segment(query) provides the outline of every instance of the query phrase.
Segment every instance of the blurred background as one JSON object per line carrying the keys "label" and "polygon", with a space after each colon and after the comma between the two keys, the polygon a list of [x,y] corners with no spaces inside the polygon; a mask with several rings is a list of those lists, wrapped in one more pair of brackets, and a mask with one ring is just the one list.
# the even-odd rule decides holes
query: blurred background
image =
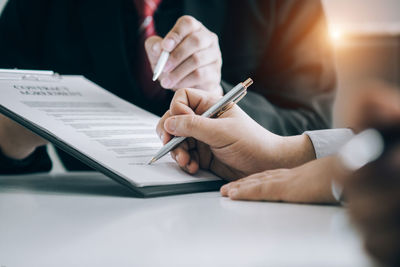
{"label": "blurred background", "polygon": [[[379,79],[400,86],[400,0],[323,0],[324,7],[327,15],[329,26],[329,34],[335,49],[335,55],[339,80],[338,93],[335,105],[334,114],[334,126],[339,127],[344,126],[341,119],[346,116],[341,108],[341,104],[349,92],[363,89],[353,85],[353,84],[370,79]],[[6,0],[0,0],[0,13],[6,2]]]}
{"label": "blurred background", "polygon": [[339,84],[334,113],[334,126],[338,127],[343,126],[342,119],[347,115],[342,113],[341,104],[351,90],[363,90],[353,84],[370,79],[379,79],[400,86],[400,2],[396,0],[325,0],[323,1],[329,24],[331,39],[335,47],[336,61],[339,80]]}

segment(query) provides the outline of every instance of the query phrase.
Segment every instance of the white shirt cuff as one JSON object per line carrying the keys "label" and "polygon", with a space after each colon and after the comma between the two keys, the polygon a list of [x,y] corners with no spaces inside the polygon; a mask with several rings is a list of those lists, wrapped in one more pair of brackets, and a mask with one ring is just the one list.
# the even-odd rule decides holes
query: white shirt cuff
{"label": "white shirt cuff", "polygon": [[330,129],[324,130],[308,131],[304,132],[310,139],[313,145],[317,159],[333,155],[337,153],[341,147],[353,137],[354,133],[350,129],[342,128],[337,129]]}

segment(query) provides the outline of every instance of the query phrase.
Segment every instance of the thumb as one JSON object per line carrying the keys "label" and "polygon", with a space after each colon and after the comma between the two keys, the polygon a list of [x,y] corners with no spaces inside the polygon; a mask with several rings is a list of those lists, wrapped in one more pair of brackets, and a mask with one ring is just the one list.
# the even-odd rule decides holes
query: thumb
{"label": "thumb", "polygon": [[145,48],[147,56],[149,60],[151,66],[153,70],[161,54],[161,44],[162,38],[158,36],[152,36],[148,38],[147,38],[145,42]]}
{"label": "thumb", "polygon": [[181,115],[177,116],[174,116],[167,119],[164,124],[164,129],[169,133],[176,136],[192,137],[200,141],[209,145],[218,147],[226,145],[230,141],[226,139],[227,133],[224,133],[223,129],[228,127],[220,124],[224,122],[224,119],[218,119],[207,118],[197,115]]}

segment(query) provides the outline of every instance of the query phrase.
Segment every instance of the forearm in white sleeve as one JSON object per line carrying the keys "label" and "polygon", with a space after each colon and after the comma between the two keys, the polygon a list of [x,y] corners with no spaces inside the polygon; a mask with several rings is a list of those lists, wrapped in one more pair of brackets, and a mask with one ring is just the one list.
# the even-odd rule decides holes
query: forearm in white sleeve
{"label": "forearm in white sleeve", "polygon": [[313,145],[315,153],[317,159],[333,155],[338,152],[340,148],[354,136],[352,130],[345,128],[339,128],[337,129],[330,129],[324,130],[308,131],[304,132],[310,139]]}

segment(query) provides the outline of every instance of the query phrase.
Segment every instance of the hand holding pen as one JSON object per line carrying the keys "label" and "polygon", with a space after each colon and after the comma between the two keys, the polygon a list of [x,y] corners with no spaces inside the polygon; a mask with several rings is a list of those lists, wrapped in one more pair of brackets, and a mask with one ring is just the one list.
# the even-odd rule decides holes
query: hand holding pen
{"label": "hand holding pen", "polygon": [[169,33],[163,39],[158,36],[149,37],[146,41],[145,46],[148,57],[154,73],[154,80],[158,79],[163,88],[175,90],[179,88],[199,88],[222,96],[222,88],[220,88],[222,59],[217,36],[206,28],[198,21],[192,17],[188,16],[182,16],[176,23]]}
{"label": "hand holding pen", "polygon": [[[205,118],[219,117],[231,108],[237,103],[245,96],[247,92],[247,88],[253,83],[252,79],[248,78],[245,82],[239,84],[233,88],[223,97],[217,102],[204,112],[201,116]],[[152,159],[149,163],[150,165],[168,153],[176,147],[186,139],[183,135],[179,137],[175,137],[162,148]]]}
{"label": "hand holding pen", "polygon": [[175,136],[182,136],[188,138],[171,152],[171,156],[182,169],[192,174],[196,173],[200,168],[211,171],[223,178],[231,180],[270,168],[278,167],[281,162],[280,158],[288,154],[278,144],[286,141],[281,137],[270,132],[255,122],[237,105],[231,105],[231,108],[217,118],[209,118],[200,116],[221,100],[221,97],[196,89],[179,89],[174,96],[170,108],[161,119],[157,127],[157,132],[165,145]]}

